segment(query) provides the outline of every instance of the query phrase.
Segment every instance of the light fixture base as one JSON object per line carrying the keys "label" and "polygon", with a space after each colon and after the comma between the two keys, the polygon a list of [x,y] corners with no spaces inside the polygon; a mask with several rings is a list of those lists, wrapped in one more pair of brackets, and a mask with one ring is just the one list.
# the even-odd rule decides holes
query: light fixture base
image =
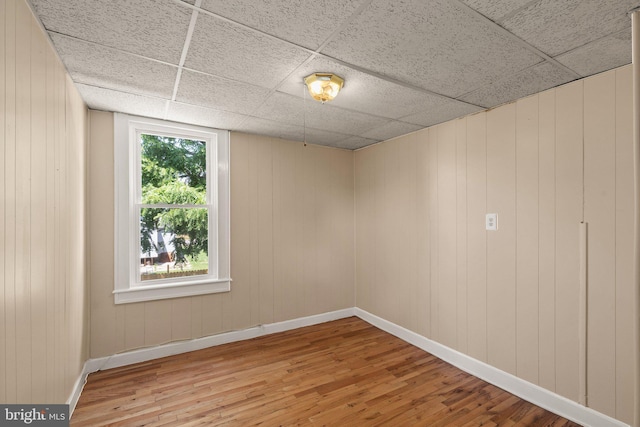
{"label": "light fixture base", "polygon": [[344,79],[332,73],[314,73],[304,78],[304,81],[312,98],[323,103],[330,101],[335,98],[344,85]]}

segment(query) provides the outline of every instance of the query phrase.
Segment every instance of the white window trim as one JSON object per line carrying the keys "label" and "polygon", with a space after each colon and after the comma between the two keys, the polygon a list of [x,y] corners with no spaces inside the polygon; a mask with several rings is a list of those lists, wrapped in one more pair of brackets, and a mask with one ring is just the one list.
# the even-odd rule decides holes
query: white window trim
{"label": "white window trim", "polygon": [[[171,122],[115,113],[114,124],[115,223],[114,268],[114,298],[116,304],[128,303],[198,295],[230,291],[230,225],[229,132],[225,131]],[[210,258],[214,248],[217,256],[210,263],[211,271],[206,275],[154,280],[149,283],[139,281],[139,255],[138,251],[139,221],[136,206],[136,187],[139,183],[137,163],[139,158],[139,149],[135,135],[141,131],[145,131],[171,135],[179,135],[207,141],[207,170],[216,172],[215,177],[208,173],[208,202],[214,214],[209,216],[210,244]]]}

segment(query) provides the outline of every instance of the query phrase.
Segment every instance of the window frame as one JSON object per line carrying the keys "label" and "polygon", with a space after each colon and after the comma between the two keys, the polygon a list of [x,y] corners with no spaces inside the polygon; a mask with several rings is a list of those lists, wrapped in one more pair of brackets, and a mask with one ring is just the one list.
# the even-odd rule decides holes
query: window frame
{"label": "window frame", "polygon": [[[230,226],[229,131],[220,130],[118,113],[114,113],[114,205],[115,231],[114,258],[114,302],[120,304],[192,296],[230,291]],[[141,145],[139,141],[139,134],[151,134],[204,141],[206,145],[207,169],[207,204],[197,206],[208,209],[209,244],[209,270],[207,275],[188,276],[140,281],[140,220],[139,209],[144,206],[141,202]],[[170,205],[176,208],[192,205]]]}

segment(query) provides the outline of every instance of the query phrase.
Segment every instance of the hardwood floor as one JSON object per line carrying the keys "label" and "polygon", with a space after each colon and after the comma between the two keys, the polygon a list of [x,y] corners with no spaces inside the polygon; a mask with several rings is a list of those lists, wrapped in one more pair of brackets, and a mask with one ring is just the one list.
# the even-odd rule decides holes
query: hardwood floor
{"label": "hardwood floor", "polygon": [[533,405],[470,375],[399,339],[354,317],[318,325],[91,374],[71,420],[71,426],[192,426],[196,425],[229,426],[297,426],[465,426],[578,426],[573,423]]}

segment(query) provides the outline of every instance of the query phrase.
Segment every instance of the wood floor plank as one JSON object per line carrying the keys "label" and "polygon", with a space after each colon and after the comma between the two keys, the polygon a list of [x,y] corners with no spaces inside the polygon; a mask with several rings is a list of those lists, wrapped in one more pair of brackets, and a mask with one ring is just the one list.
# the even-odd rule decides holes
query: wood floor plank
{"label": "wood floor plank", "polygon": [[99,372],[90,375],[71,420],[71,426],[151,426],[155,427],[186,426],[430,426],[557,426],[574,427],[578,425],[531,404],[466,373],[419,349],[352,316],[336,321],[119,368]]}

